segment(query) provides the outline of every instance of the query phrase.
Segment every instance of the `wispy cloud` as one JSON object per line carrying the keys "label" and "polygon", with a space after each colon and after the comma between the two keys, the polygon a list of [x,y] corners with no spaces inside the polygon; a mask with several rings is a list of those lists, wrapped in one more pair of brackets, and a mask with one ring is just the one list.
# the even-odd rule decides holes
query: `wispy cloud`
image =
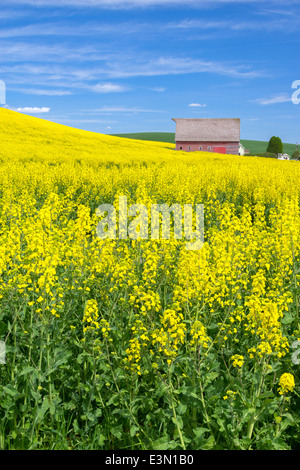
{"label": "wispy cloud", "polygon": [[259,98],[252,101],[256,102],[261,105],[269,105],[283,103],[292,101],[292,97],[285,93],[283,93],[272,97],[266,98]]}
{"label": "wispy cloud", "polygon": [[92,123],[99,124],[107,124],[108,122],[113,123],[117,123],[117,121],[111,121],[96,119],[85,119],[67,118],[63,118],[57,117],[56,119],[55,117],[55,122],[65,123],[66,124],[88,124]]}
{"label": "wispy cloud", "polygon": [[49,112],[51,108],[45,107],[18,107],[20,108],[16,108],[15,111],[23,113],[36,114],[47,113]]}
{"label": "wispy cloud", "polygon": [[67,90],[60,90],[40,89],[20,88],[10,88],[11,91],[16,91],[25,94],[41,96],[65,96],[74,94],[71,91]]}
{"label": "wispy cloud", "polygon": [[[85,88],[100,93],[108,93],[125,91],[126,86],[119,83],[112,83],[111,80],[120,80],[138,77],[153,77],[179,75],[196,73],[218,75],[241,79],[253,79],[257,77],[267,77],[266,72],[259,70],[255,70],[248,64],[236,63],[232,64],[223,62],[203,60],[198,58],[169,56],[155,57],[145,55],[141,58],[138,52],[114,53],[104,55],[101,60],[91,62],[86,55],[87,62],[79,66],[77,62],[68,61],[68,54],[65,50],[65,63],[60,63],[40,54],[40,62],[31,63],[26,61],[19,61],[0,65],[0,74],[10,87],[18,85],[22,88],[45,89],[45,82],[49,87],[71,91]],[[95,85],[100,77],[105,80]]]}
{"label": "wispy cloud", "polygon": [[[192,19],[186,19],[176,22],[166,22],[161,28],[165,30],[183,30],[191,32],[193,31],[211,33],[220,35],[245,32],[243,33],[247,34],[251,31],[266,31],[264,32],[276,31],[289,32],[299,30],[300,16],[293,9],[288,14],[278,16],[274,18],[274,15],[270,14],[260,15],[262,17],[249,20],[242,20],[236,21],[236,19],[228,20]],[[204,38],[210,37],[207,34],[201,36]],[[189,39],[190,35],[184,38]],[[202,38],[199,34],[197,37]]]}
{"label": "wispy cloud", "polygon": [[201,108],[208,106],[206,104],[194,103],[190,103],[188,106],[188,107]]}
{"label": "wispy cloud", "polygon": [[[32,41],[28,42],[25,40],[17,42],[8,40],[4,41],[1,41],[0,48],[1,62],[7,62],[7,63],[28,61],[33,62],[54,62],[58,64],[73,61],[80,62],[105,60],[113,57],[115,55],[110,51],[102,51],[100,47],[91,45],[82,47],[79,46],[75,48],[71,43],[61,44],[57,39],[57,42],[53,44],[37,44]],[[0,39],[1,37],[1,29],[0,31]]]}
{"label": "wispy cloud", "polygon": [[98,83],[98,84],[90,86],[89,88],[93,91],[97,93],[105,93],[103,94],[112,93],[116,93],[123,92],[127,90],[127,88],[121,85],[112,83]]}
{"label": "wispy cloud", "polygon": [[127,60],[125,61],[121,60],[117,62],[110,63],[106,72],[108,76],[116,78],[125,78],[143,76],[176,75],[191,73],[210,73],[238,78],[253,78],[265,76],[265,73],[256,70],[252,70],[251,66],[242,64],[236,65],[232,65],[219,62],[209,61],[185,57],[161,57],[142,62],[137,56],[134,61]]}
{"label": "wispy cloud", "polygon": [[[298,11],[291,7],[288,13],[274,16],[273,12],[263,14],[258,11],[255,19],[245,20],[228,19],[216,20],[201,18],[185,18],[179,21],[162,21],[158,19],[154,21],[135,21],[131,20],[114,22],[96,21],[91,20],[83,22],[80,24],[72,22],[72,17],[65,20],[67,21],[47,21],[36,23],[35,22],[19,26],[2,27],[0,31],[0,38],[5,39],[56,36],[71,37],[86,36],[101,37],[112,34],[125,36],[143,34],[156,32],[168,34],[182,30],[199,33],[205,31],[204,38],[209,34],[226,34],[244,31],[246,35],[248,30],[257,31],[294,31],[299,25],[300,18]],[[74,49],[72,55],[77,56],[77,49]],[[46,46],[37,46],[38,48]],[[185,35],[182,39],[186,39]]]}
{"label": "wispy cloud", "polygon": [[166,91],[166,88],[164,87],[152,87],[154,88],[150,88],[149,90],[154,92],[161,93],[162,93]]}
{"label": "wispy cloud", "polygon": [[154,109],[149,109],[136,107],[118,106],[102,106],[104,107],[94,109],[82,110],[83,112],[87,112],[91,114],[103,114],[122,113],[160,113],[165,111]]}

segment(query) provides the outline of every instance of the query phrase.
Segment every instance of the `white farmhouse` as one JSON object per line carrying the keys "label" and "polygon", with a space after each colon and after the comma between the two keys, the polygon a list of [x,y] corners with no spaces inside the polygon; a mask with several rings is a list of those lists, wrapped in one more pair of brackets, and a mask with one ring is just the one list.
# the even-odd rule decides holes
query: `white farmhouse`
{"label": "white farmhouse", "polygon": [[245,155],[245,150],[246,150],[244,146],[242,145],[244,144],[239,143],[239,155]]}
{"label": "white farmhouse", "polygon": [[281,160],[289,160],[291,159],[290,155],[288,155],[287,153],[281,154],[280,152],[278,155],[278,159]]}

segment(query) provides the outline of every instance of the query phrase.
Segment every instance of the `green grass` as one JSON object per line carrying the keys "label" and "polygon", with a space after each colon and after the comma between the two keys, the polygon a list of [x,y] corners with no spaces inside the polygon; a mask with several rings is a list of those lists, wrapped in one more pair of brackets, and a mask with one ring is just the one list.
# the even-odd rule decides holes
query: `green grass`
{"label": "green grass", "polygon": [[[267,147],[269,142],[265,141],[245,140],[241,140],[241,142],[244,146],[244,147],[250,151],[250,154],[260,154],[266,152]],[[296,145],[295,144],[287,143],[283,143],[283,153],[287,153],[291,156],[296,149]]]}
{"label": "green grass", "polygon": [[139,140],[154,141],[160,142],[175,143],[175,133],[161,132],[145,132],[141,133],[137,133],[117,134],[113,134],[114,136],[127,138]]}
{"label": "green grass", "polygon": [[[175,133],[161,132],[145,132],[141,133],[114,134],[113,135],[115,136],[132,139],[153,141],[175,143]],[[244,146],[252,155],[257,154],[261,154],[265,152],[267,148],[268,142],[266,141],[246,140],[242,139],[241,142]],[[283,152],[287,153],[291,156],[296,149],[296,145],[289,143],[283,143]]]}

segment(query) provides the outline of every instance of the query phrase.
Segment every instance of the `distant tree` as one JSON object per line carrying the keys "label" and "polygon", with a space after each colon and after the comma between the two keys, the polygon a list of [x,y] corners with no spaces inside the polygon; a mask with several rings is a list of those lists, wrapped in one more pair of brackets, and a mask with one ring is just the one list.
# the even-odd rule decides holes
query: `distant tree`
{"label": "distant tree", "polygon": [[267,152],[276,154],[283,153],[283,146],[282,142],[280,138],[275,136],[272,136],[269,141],[267,149]]}
{"label": "distant tree", "polygon": [[294,159],[298,159],[299,161],[300,157],[300,152],[299,150],[295,150],[292,155],[293,160]]}

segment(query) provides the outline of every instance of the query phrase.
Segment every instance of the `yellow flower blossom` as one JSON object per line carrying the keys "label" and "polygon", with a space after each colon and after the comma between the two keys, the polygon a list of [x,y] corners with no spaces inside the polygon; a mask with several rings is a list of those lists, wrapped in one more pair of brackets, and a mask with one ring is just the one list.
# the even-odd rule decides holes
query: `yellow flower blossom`
{"label": "yellow flower blossom", "polygon": [[295,382],[294,377],[292,374],[288,373],[283,373],[285,374],[282,374],[279,380],[279,384],[278,391],[280,395],[284,395],[288,393],[293,391],[295,387]]}

